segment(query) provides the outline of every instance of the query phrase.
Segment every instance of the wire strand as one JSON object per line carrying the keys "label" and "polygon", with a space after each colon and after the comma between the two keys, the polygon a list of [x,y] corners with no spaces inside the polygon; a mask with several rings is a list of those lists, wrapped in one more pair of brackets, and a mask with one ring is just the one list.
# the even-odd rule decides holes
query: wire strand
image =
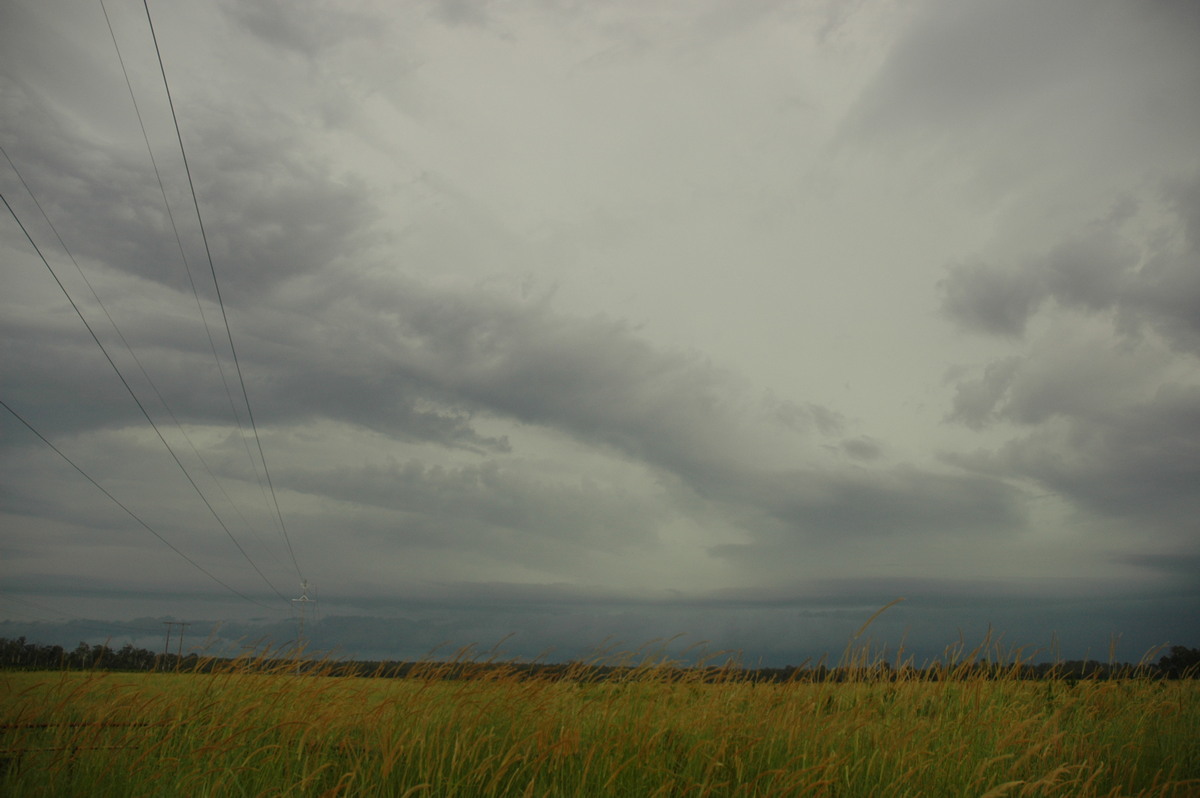
{"label": "wire strand", "polygon": [[56,446],[15,410],[1,399],[0,405],[39,439],[57,454],[102,493],[135,521],[195,568],[215,582],[236,595],[261,607],[271,610],[276,609],[253,598],[230,586],[194,560],[164,537],[113,495]]}
{"label": "wire strand", "polygon": [[99,0],[117,59],[122,71],[132,105],[156,180],[177,247],[200,318],[226,395],[231,413],[240,432],[244,450],[264,501],[270,506],[263,477],[249,447],[241,417],[237,409],[213,335],[181,238],[180,232],[166,192],[164,183],[122,53],[104,1]]}
{"label": "wire strand", "polygon": [[245,559],[280,599],[288,601],[270,581],[237,540],[185,467],[133,389],[56,273],[4,195],[0,192],[0,198],[43,263],[47,268],[80,319],[129,394],[177,465],[209,511]]}
{"label": "wire strand", "polygon": [[0,144],[0,154],[4,157],[55,236],[63,250],[71,261],[113,329],[165,411],[226,500],[238,515],[247,528],[253,528],[226,490],[187,432],[119,327],[93,285],[72,253],[54,224],[3,146]]}
{"label": "wire strand", "polygon": [[251,426],[259,452],[264,471],[287,548],[298,577],[304,581],[279,505],[250,403],[243,374],[231,331],[201,213],[171,92],[149,6],[148,0],[142,0],[145,10],[174,124],[204,247],[214,284],[216,295],[225,325],[229,343]]}

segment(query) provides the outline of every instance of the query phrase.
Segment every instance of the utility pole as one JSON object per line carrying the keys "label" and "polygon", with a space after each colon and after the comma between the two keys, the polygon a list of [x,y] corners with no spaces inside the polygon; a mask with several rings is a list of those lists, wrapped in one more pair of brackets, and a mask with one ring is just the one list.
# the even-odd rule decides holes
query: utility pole
{"label": "utility pole", "polygon": [[189,622],[180,622],[181,631],[179,635],[178,652],[179,659],[182,660],[182,652],[185,627],[192,624]]}
{"label": "utility pole", "polygon": [[167,627],[163,653],[164,659],[169,655],[169,644],[171,635],[172,627],[177,625],[181,627],[179,635],[178,652],[179,659],[182,660],[182,650],[184,631],[187,625],[191,625],[190,622],[168,621],[162,623]]}
{"label": "utility pole", "polygon": [[301,584],[302,591],[300,597],[292,600],[299,613],[298,622],[297,653],[303,649],[304,641],[304,631],[308,604],[316,603],[315,599],[308,598],[308,582],[305,578]]}

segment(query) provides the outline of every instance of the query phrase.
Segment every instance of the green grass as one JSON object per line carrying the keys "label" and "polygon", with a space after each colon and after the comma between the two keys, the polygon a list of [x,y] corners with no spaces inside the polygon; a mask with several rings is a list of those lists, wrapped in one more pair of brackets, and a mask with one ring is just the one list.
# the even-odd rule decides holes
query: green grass
{"label": "green grass", "polygon": [[597,683],[519,679],[499,668],[478,679],[358,679],[234,668],[214,674],[0,673],[0,794],[11,796],[375,796],[1001,796],[1200,796],[1200,683],[1194,681],[1114,680],[1077,682],[964,679],[754,684],[729,671],[712,681],[696,672],[646,666],[617,681]]}

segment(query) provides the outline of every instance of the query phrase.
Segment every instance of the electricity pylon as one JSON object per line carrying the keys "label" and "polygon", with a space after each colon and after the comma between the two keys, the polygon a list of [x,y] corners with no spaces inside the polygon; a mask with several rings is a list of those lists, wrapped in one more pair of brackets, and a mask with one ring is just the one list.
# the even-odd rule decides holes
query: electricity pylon
{"label": "electricity pylon", "polygon": [[306,617],[308,605],[316,603],[316,600],[308,597],[308,582],[306,579],[301,582],[302,592],[300,597],[292,600],[296,607],[299,613],[298,622],[297,651],[303,650],[304,642],[304,633]]}

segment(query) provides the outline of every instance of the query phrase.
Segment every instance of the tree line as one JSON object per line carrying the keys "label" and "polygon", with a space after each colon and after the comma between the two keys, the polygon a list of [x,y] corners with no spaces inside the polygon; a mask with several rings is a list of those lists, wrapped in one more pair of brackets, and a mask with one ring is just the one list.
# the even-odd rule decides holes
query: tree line
{"label": "tree line", "polygon": [[[81,642],[72,651],[57,645],[32,644],[23,637],[15,639],[0,638],[0,670],[96,670],[138,672],[165,671],[207,672],[236,666],[256,670],[299,670],[333,676],[460,679],[465,678],[527,678],[588,681],[620,680],[647,666],[566,663],[338,661],[262,655],[234,658],[157,653],[128,644],[118,648]],[[826,665],[747,669],[731,666],[654,666],[666,673],[677,672],[681,678],[717,681],[731,677],[746,681],[773,683],[796,681],[896,681],[909,679],[936,680],[964,678],[1051,679],[1065,680],[1127,678],[1200,679],[1200,648],[1174,646],[1156,662],[1136,665],[1085,660],[1031,664],[1009,664],[993,662],[935,663],[919,668],[908,665],[895,667],[884,661],[865,665]]]}

